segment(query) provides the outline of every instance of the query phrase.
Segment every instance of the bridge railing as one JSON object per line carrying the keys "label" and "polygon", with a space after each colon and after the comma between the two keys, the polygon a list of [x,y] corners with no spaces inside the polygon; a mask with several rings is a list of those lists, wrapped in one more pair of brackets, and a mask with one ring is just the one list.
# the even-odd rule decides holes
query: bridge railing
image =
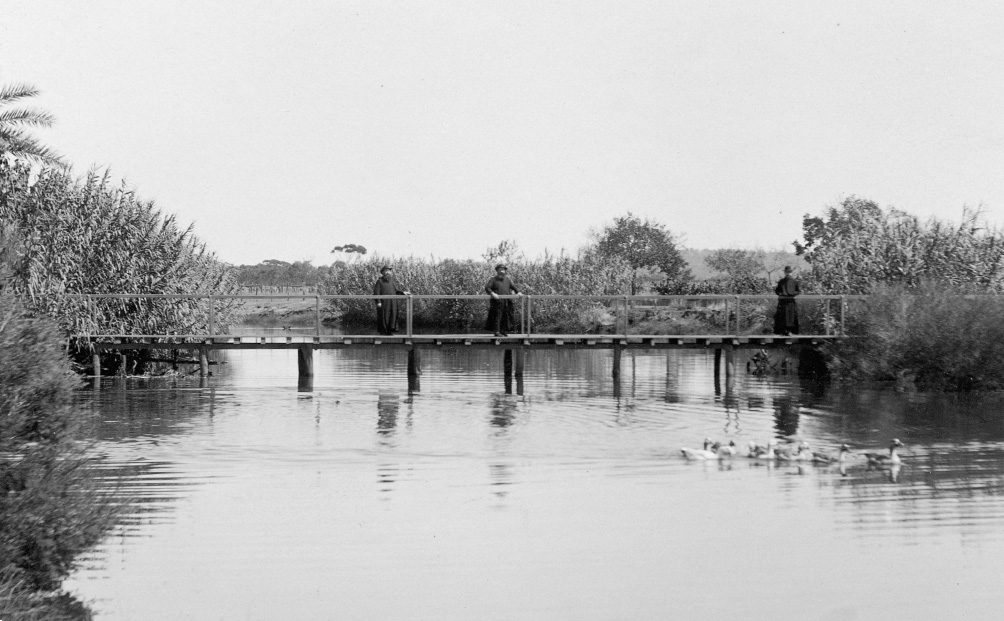
{"label": "bridge railing", "polygon": [[[295,300],[308,301],[311,326],[299,326],[298,334],[320,336],[324,331],[323,319],[334,310],[355,325],[375,326],[376,300],[396,301],[404,335],[466,332],[483,332],[490,297],[486,295],[327,295],[301,294],[231,295],[191,294],[71,294],[67,296],[85,317],[76,322],[79,337],[94,339],[137,337],[167,337],[190,338],[232,336],[231,325],[224,325],[218,318],[239,316],[243,312],[255,312],[249,307],[256,303]],[[514,302],[515,334],[568,333],[674,335],[698,334],[745,335],[770,334],[778,297],[771,295],[539,295],[501,296]],[[802,335],[829,336],[845,334],[846,312],[849,295],[802,295],[797,298]],[[130,314],[157,316],[158,321],[130,321]]]}

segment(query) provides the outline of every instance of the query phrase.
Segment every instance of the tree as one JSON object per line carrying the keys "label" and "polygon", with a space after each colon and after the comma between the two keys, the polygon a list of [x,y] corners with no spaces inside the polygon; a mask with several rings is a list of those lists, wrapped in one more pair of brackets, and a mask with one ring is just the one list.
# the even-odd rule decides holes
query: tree
{"label": "tree", "polygon": [[44,145],[26,131],[26,127],[51,127],[55,118],[46,112],[30,108],[10,107],[15,102],[38,95],[38,88],[25,84],[0,85],[0,153],[44,164],[61,166],[65,164],[60,156],[48,147]]}
{"label": "tree", "polygon": [[850,196],[838,206],[828,208],[823,217],[805,216],[803,220],[804,243],[795,242],[796,252],[811,264],[814,283],[823,293],[866,293],[879,283],[900,284],[911,290],[926,281],[936,280],[952,287],[994,292],[1004,291],[1004,232],[985,223],[981,210],[963,209],[962,222],[957,226],[932,218],[924,223],[911,214],[894,209],[884,211],[871,201]]}
{"label": "tree", "polygon": [[673,236],[662,224],[648,219],[642,220],[628,211],[626,216],[618,217],[599,234],[596,246],[600,255],[625,261],[631,271],[631,295],[637,294],[639,270],[650,269],[663,273],[666,283],[687,280],[691,277],[689,268],[677,249]]}
{"label": "tree", "polygon": [[758,277],[764,268],[764,260],[766,255],[763,250],[747,250],[726,248],[714,250],[709,256],[705,258],[705,263],[714,270],[725,273],[732,280],[752,279]]}

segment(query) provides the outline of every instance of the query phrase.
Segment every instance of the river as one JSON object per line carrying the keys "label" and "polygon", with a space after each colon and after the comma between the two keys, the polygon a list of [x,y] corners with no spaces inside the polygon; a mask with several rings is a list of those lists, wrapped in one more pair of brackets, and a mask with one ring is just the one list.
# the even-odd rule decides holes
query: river
{"label": "river", "polygon": [[[741,374],[732,386],[715,386],[712,352],[626,352],[618,384],[611,379],[610,351],[530,351],[523,382],[505,389],[501,351],[425,351],[420,386],[409,388],[404,350],[318,351],[313,385],[298,387],[295,351],[229,351],[204,385],[196,378],[101,380],[100,388],[80,391],[77,407],[92,423],[96,452],[121,496],[135,498],[119,527],[82,561],[64,587],[91,605],[99,620],[456,619],[651,619],[737,615],[747,619],[996,619],[1004,602],[1004,397],[924,394],[803,382],[792,376],[761,378]],[[896,471],[869,468],[862,458],[843,468],[746,459],[687,461],[679,448],[700,445],[704,437],[745,443],[795,437],[818,449],[885,450],[892,438],[902,439],[904,467]]]}

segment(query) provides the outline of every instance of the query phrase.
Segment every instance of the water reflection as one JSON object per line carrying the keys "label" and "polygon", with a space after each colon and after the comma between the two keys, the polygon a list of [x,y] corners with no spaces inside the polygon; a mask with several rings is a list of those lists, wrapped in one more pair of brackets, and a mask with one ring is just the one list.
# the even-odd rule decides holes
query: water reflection
{"label": "water reflection", "polygon": [[[319,352],[311,385],[297,385],[295,357],[236,352],[203,389],[196,379],[102,381],[101,390],[79,392],[77,402],[109,475],[137,500],[116,542],[105,545],[69,585],[104,604],[103,619],[184,617],[183,603],[156,590],[165,575],[192,588],[194,617],[226,617],[235,599],[256,603],[243,617],[266,618],[264,599],[294,606],[293,618],[320,618],[337,607],[349,618],[408,618],[426,610],[422,602],[461,598],[459,609],[436,618],[493,617],[478,602],[491,598],[495,617],[555,617],[539,603],[559,591],[570,618],[656,618],[665,612],[658,585],[687,584],[676,593],[681,610],[701,611],[711,596],[736,605],[783,581],[792,587],[784,607],[841,607],[853,591],[856,606],[869,602],[869,584],[901,593],[899,612],[917,612],[910,601],[930,601],[931,583],[918,580],[915,568],[926,563],[971,567],[971,586],[979,574],[1000,575],[1004,539],[1004,397],[909,394],[802,382],[795,378],[733,376],[715,393],[710,354],[637,354],[616,381],[610,374],[610,351],[557,352],[526,357],[524,381],[499,383],[505,364],[499,352],[449,351],[426,353],[422,389],[412,385],[403,351]],[[895,436],[907,443],[899,468],[873,469],[862,457],[840,464],[813,465],[741,458],[694,463],[683,460],[678,451],[706,437],[745,446],[749,440],[801,437],[823,451],[847,442],[858,452],[883,448]],[[719,580],[735,586],[736,595],[691,579],[683,570],[712,556],[749,558],[788,546],[798,540],[802,555],[749,572],[748,564],[721,564]],[[626,596],[608,609],[591,585],[603,583]],[[856,568],[850,578],[799,560],[803,557]],[[894,574],[879,570],[890,555],[910,571]],[[506,599],[478,589],[481,583],[505,587]],[[290,592],[320,593],[290,605]],[[965,545],[980,544],[980,556],[965,556]],[[395,599],[376,587],[395,583]],[[986,595],[974,585],[967,595]],[[271,566],[259,574],[247,568]]]}

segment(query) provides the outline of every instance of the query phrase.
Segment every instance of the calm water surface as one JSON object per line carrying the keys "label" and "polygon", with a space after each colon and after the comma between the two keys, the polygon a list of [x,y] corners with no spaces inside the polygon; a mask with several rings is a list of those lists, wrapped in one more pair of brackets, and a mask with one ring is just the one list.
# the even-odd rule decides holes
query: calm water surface
{"label": "calm water surface", "polygon": [[[203,388],[197,379],[103,381],[99,389],[80,393],[79,409],[92,418],[104,467],[125,480],[118,492],[137,499],[120,528],[85,559],[64,586],[88,601],[103,620],[248,619],[666,619],[684,616],[740,616],[746,619],[999,619],[1004,601],[1004,398],[925,395],[811,385],[792,378],[740,378],[716,391],[710,352],[625,355],[621,382],[611,381],[612,356],[604,351],[528,353],[525,381],[505,392],[501,352],[455,350],[424,353],[420,388],[409,390],[403,351],[317,351],[313,386],[297,386],[295,351],[231,351]],[[761,464],[741,457],[727,462],[687,462],[678,448],[699,445],[705,436],[740,443],[777,437],[802,437],[821,450],[847,442],[857,449],[881,449],[895,436],[905,442],[905,466],[897,473],[868,469],[862,459],[847,468]]]}

